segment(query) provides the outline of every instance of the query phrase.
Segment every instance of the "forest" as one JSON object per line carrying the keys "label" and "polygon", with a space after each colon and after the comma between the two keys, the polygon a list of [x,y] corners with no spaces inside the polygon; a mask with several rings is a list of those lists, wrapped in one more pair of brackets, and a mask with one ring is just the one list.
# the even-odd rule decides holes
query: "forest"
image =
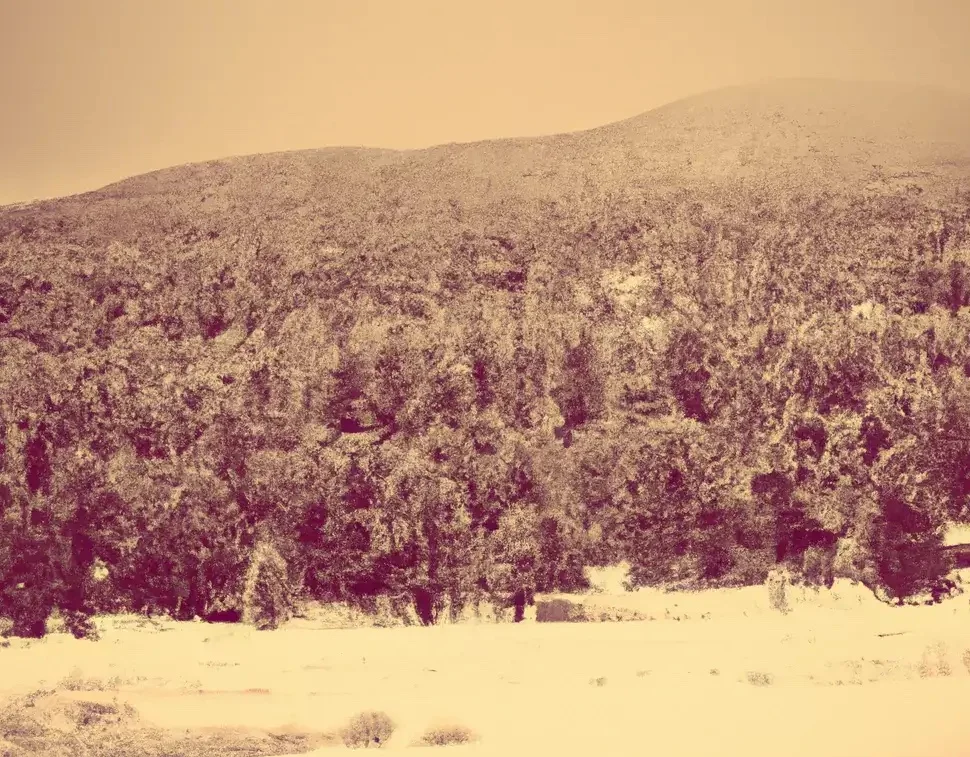
{"label": "forest", "polygon": [[0,611],[18,636],[40,636],[55,610],[82,636],[94,613],[143,612],[207,618],[241,613],[255,553],[273,553],[259,589],[284,605],[299,598],[372,607],[379,599],[413,611],[426,625],[481,599],[521,611],[538,593],[583,589],[586,567],[629,562],[631,585],[688,588],[758,584],[779,564],[813,586],[851,577],[893,602],[931,590],[949,570],[940,548],[944,525],[970,519],[970,192],[932,198],[917,191],[777,193],[751,185],[730,191],[584,188],[552,201],[509,203],[475,214],[456,200],[422,214],[377,197],[372,207],[307,205],[268,215],[241,202],[230,211],[198,215],[186,203],[99,224],[94,200],[81,214],[0,212]]}

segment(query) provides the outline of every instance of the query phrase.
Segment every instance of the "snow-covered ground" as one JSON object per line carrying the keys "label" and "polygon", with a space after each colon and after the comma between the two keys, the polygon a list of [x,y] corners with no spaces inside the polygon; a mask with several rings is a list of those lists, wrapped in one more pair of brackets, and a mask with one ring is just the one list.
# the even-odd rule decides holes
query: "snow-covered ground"
{"label": "snow-covered ground", "polygon": [[186,727],[210,725],[335,730],[361,709],[384,709],[400,726],[385,751],[400,752],[429,724],[462,724],[481,734],[478,744],[448,748],[455,753],[508,754],[807,755],[833,757],[931,757],[970,754],[970,601],[967,594],[934,607],[888,608],[863,589],[841,583],[833,591],[792,593],[792,610],[787,616],[768,611],[764,588],[667,595],[656,592],[596,596],[596,601],[644,608],[657,620],[627,623],[442,625],[438,627],[322,629],[302,620],[272,633],[239,626],[167,622],[162,632],[126,618],[102,618],[103,640],[90,643],[59,634],[37,642],[14,641],[0,652],[0,695],[59,685],[66,679],[99,679],[136,707],[145,720],[163,726]]}

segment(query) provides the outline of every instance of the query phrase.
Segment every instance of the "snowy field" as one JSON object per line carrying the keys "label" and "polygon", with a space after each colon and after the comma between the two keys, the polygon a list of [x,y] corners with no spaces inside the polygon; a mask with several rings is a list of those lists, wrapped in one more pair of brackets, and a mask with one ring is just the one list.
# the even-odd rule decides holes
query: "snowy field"
{"label": "snowy field", "polygon": [[[656,620],[624,623],[488,623],[396,628],[324,629],[310,620],[295,621],[276,632],[259,632],[240,626],[171,622],[154,627],[133,618],[101,618],[102,640],[89,643],[58,633],[40,641],[14,640],[0,651],[0,693],[4,698],[43,688],[74,689],[70,696],[130,701],[145,722],[171,729],[216,726],[323,731],[339,729],[359,710],[385,710],[399,726],[383,752],[412,752],[414,740],[427,726],[461,724],[481,736],[477,743],[443,748],[453,754],[713,755],[717,754],[849,757],[957,757],[970,754],[970,601],[966,594],[933,607],[888,608],[858,587],[839,583],[833,591],[792,593],[792,609],[786,616],[768,611],[763,587],[676,595],[653,592],[592,595],[588,600],[638,607]],[[319,748],[320,754],[346,750],[341,744]]]}

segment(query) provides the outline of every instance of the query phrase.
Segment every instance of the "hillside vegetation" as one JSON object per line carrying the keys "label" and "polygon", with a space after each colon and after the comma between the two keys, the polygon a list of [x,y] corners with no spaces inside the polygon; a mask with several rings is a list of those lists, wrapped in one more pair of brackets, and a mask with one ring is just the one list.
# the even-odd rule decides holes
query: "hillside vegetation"
{"label": "hillside vegetation", "polygon": [[[281,612],[293,596],[412,607],[425,624],[482,598],[521,609],[535,593],[583,587],[585,566],[628,560],[635,585],[755,584],[779,563],[817,584],[844,574],[892,599],[931,590],[948,568],[937,549],[944,522],[970,519],[970,99],[897,87],[805,81],[718,90],[586,133],[402,151],[336,149],[235,158],[155,172],[84,195],[0,211],[0,614],[13,618],[16,633],[36,636],[55,607],[82,633],[90,612],[128,609],[191,616],[243,611],[243,596],[259,595]],[[269,550],[273,579],[261,579],[251,557]]]}

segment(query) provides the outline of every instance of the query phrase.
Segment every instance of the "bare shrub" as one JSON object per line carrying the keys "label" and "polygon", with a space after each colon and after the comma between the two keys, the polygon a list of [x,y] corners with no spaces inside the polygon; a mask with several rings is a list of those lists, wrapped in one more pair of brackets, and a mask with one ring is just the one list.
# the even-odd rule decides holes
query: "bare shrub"
{"label": "bare shrub", "polygon": [[923,652],[917,669],[921,678],[950,676],[952,672],[948,659],[948,650],[946,645],[942,642],[937,642],[926,647]]}
{"label": "bare shrub", "polygon": [[777,569],[769,572],[766,582],[768,593],[769,608],[787,615],[789,608],[787,598],[787,587],[789,583],[789,577],[787,571]]}
{"label": "bare shrub", "polygon": [[434,727],[430,728],[415,742],[414,746],[445,746],[470,743],[479,740],[478,735],[467,727],[459,725]]}
{"label": "bare shrub", "polygon": [[59,695],[54,691],[37,691],[11,701],[0,714],[0,737],[19,744],[30,754],[60,754],[62,748],[67,748],[66,754],[77,754],[79,741],[86,738],[88,733],[93,734],[92,738],[99,739],[107,727],[120,728],[135,724],[138,719],[137,713],[130,705],[123,703],[79,701]]}
{"label": "bare shrub", "polygon": [[105,691],[108,687],[102,680],[95,678],[85,678],[80,669],[76,668],[58,684],[58,688],[68,691]]}
{"label": "bare shrub", "polygon": [[259,729],[194,729],[178,733],[143,725],[133,707],[125,703],[80,701],[54,691],[37,691],[16,699],[0,710],[0,757],[26,757],[33,754],[54,757],[158,757],[162,755],[179,755],[183,757],[207,757],[230,754],[256,757],[292,753],[305,753],[318,747],[333,745],[337,740],[334,734],[291,731],[265,732]]}
{"label": "bare shrub", "polygon": [[390,738],[396,727],[392,719],[385,712],[377,711],[369,711],[360,713],[353,718],[341,732],[341,737],[345,745],[349,748],[368,748],[372,746],[380,747]]}

